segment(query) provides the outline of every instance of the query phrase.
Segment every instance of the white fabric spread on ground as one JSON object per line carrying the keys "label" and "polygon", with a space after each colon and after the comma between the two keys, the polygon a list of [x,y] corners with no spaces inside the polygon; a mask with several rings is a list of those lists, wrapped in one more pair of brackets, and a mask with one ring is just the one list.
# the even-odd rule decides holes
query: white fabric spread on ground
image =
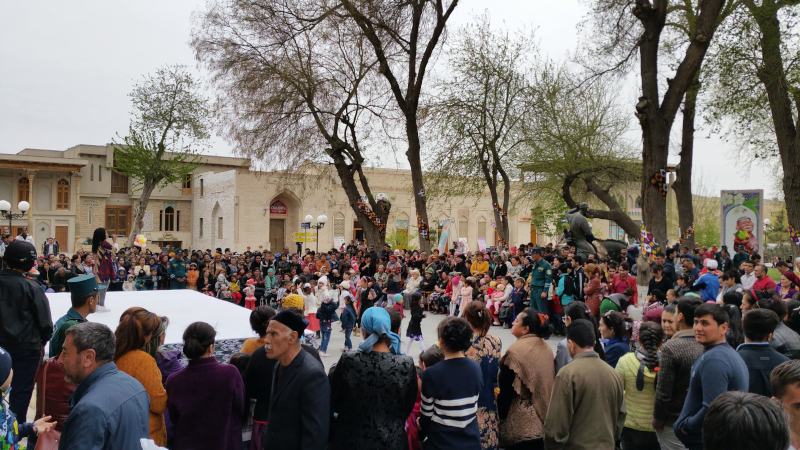
{"label": "white fabric spread on ground", "polygon": [[[113,331],[118,325],[121,314],[130,307],[138,306],[159,315],[168,317],[170,322],[166,335],[165,344],[173,344],[182,343],[182,335],[187,326],[194,322],[200,321],[207,322],[217,330],[216,340],[242,339],[255,336],[249,325],[250,310],[237,305],[189,290],[155,290],[153,291],[121,292],[108,292],[105,298],[105,305],[110,311],[93,313],[88,317],[89,321],[105,324]],[[49,300],[53,322],[66,314],[71,305],[70,293],[51,293],[46,295]]]}

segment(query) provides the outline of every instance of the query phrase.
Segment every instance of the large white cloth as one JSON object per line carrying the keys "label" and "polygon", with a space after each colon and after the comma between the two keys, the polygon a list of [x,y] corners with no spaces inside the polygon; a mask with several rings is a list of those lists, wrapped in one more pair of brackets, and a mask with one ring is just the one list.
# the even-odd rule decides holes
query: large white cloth
{"label": "large white cloth", "polygon": [[[124,311],[130,307],[136,306],[144,308],[160,316],[165,316],[169,318],[170,323],[166,333],[165,344],[182,343],[183,332],[193,322],[201,321],[209,323],[217,330],[216,341],[254,337],[249,324],[250,310],[191,290],[155,290],[153,291],[119,292],[108,292],[105,298],[105,305],[110,311],[93,313],[87,317],[88,321],[102,323],[115,330]],[[65,314],[71,306],[70,293],[50,293],[46,295],[49,301],[54,322]]]}

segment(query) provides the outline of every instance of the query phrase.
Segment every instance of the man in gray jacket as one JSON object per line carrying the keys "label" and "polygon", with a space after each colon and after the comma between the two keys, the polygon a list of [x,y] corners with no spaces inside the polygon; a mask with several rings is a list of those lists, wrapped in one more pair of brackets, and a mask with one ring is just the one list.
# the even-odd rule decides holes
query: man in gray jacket
{"label": "man in gray jacket", "polygon": [[70,399],[70,413],[64,424],[59,449],[80,450],[112,450],[141,448],[140,439],[149,437],[149,396],[141,384],[134,378],[118,370],[113,360],[115,349],[115,336],[107,326],[97,323],[85,322],[73,326],[66,331],[66,336],[58,361],[66,372],[66,381],[80,384]]}

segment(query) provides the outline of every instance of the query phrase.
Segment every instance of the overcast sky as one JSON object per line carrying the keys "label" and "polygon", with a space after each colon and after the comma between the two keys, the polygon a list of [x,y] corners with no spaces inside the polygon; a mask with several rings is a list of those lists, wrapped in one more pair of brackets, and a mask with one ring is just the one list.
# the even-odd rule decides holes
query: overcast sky
{"label": "overcast sky", "polygon": [[[129,122],[130,103],[127,95],[136,80],[165,64],[185,64],[202,77],[188,43],[192,24],[192,13],[205,7],[205,1],[187,0],[121,2],[73,0],[67,1],[0,1],[0,153],[16,153],[25,148],[62,150],[78,144],[106,144],[118,133],[125,134]],[[578,45],[576,26],[585,13],[579,0],[495,0],[488,2],[477,0],[461,0],[452,21],[452,26],[463,25],[485,9],[489,11],[494,26],[535,28],[543,51],[549,58],[562,59]],[[765,189],[768,197],[774,195],[772,175],[758,166],[749,171],[722,141],[700,129],[695,142],[695,172],[703,175],[706,194],[725,189]],[[211,154],[231,155],[231,147],[221,139],[215,139]],[[631,114],[636,94],[635,85],[620,93],[631,102]],[[680,116],[675,128],[680,130]],[[672,157],[669,162],[678,162],[678,158]]]}

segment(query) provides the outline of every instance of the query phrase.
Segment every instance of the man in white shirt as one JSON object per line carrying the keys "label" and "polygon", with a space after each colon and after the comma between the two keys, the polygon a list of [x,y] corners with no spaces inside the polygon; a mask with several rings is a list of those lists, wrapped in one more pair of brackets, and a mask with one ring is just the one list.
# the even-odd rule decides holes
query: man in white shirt
{"label": "man in white shirt", "polygon": [[43,252],[45,257],[49,257],[51,255],[57,255],[59,252],[59,243],[55,242],[53,238],[48,238],[44,246],[44,252]]}
{"label": "man in white shirt", "polygon": [[754,263],[749,260],[742,263],[744,269],[744,273],[741,277],[741,284],[745,290],[752,290],[753,286],[757,280],[757,278],[754,272]]}
{"label": "man in white shirt", "polygon": [[28,234],[27,233],[27,229],[28,228],[24,227],[20,229],[20,235],[19,235],[14,239],[27,242],[35,246],[34,240],[32,236]]}

